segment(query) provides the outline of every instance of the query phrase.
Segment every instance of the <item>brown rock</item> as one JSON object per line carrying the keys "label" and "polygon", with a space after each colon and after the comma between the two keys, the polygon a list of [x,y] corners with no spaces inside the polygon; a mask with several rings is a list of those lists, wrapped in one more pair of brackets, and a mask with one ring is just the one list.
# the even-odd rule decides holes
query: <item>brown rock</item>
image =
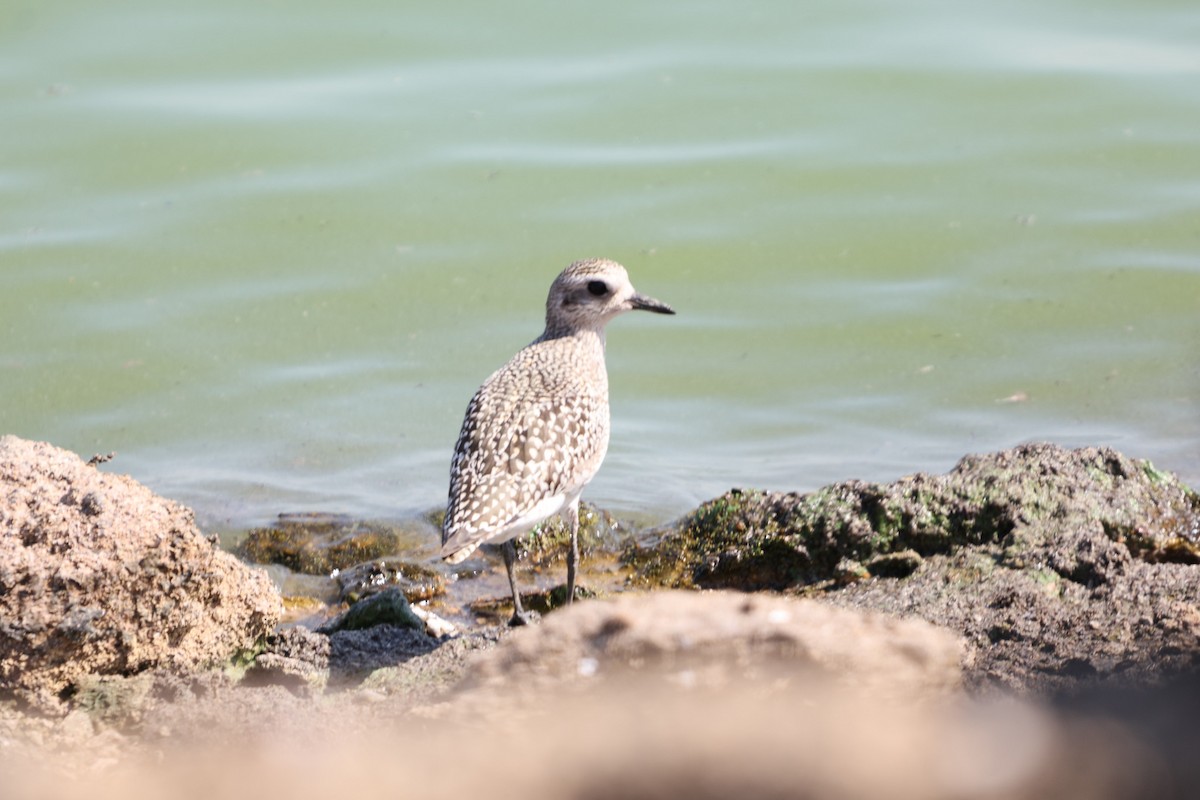
{"label": "brown rock", "polygon": [[251,648],[275,626],[282,609],[280,598],[264,572],[246,566],[199,533],[189,509],[158,496],[129,477],[102,473],[73,454],[50,445],[7,436],[0,438],[0,687],[20,700],[49,710],[73,691],[74,684],[88,674],[133,674],[154,668],[188,670],[222,662],[241,649]]}
{"label": "brown rock", "polygon": [[800,674],[852,687],[899,695],[940,694],[960,686],[960,644],[955,636],[924,622],[836,608],[811,600],[730,592],[663,591],[645,595],[629,594],[610,600],[579,603],[545,618],[541,625],[512,632],[498,647],[482,655],[467,677],[468,691],[482,698],[511,698],[520,703],[548,690],[574,686],[590,689],[611,677],[663,680],[670,685],[712,687],[762,685]]}

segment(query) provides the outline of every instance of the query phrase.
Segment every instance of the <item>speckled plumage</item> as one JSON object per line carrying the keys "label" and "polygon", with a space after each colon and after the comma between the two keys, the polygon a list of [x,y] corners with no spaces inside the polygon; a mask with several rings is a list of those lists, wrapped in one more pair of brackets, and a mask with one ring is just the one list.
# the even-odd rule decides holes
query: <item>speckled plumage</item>
{"label": "speckled plumage", "polygon": [[443,556],[453,564],[465,559],[483,541],[504,541],[534,526],[516,524],[548,498],[577,496],[598,470],[607,450],[610,423],[603,345],[595,336],[539,340],[523,349],[483,384],[468,406],[452,462],[450,496],[444,527]]}
{"label": "speckled plumage", "polygon": [[[557,276],[548,294],[545,332],[484,381],[468,406],[452,461],[449,497],[442,535],[442,557],[451,563],[462,562],[483,542],[506,542],[557,513],[567,511],[573,524],[580,491],[595,475],[607,451],[610,427],[604,332],[607,322],[625,310],[640,309],[673,314],[669,306],[635,292],[623,267],[607,259],[577,261]],[[572,562],[568,584],[574,582]]]}

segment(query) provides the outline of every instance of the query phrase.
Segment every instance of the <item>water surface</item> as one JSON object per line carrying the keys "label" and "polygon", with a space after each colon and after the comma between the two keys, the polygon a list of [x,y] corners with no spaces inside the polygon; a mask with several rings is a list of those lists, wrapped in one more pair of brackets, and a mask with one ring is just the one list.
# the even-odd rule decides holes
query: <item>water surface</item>
{"label": "water surface", "polygon": [[630,315],[609,328],[609,362],[614,419],[610,456],[586,498],[623,514],[662,520],[734,485],[804,490],[849,477],[886,481],[917,470],[946,471],[961,455],[1037,439],[1114,446],[1200,484],[1200,137],[1200,11],[1170,2],[958,3],[661,3],[634,10],[530,2],[407,8],[375,1],[335,8],[313,3],[59,3],[17,4],[0,27],[0,430],[91,453],[116,451],[111,467],[196,507],[207,526],[246,525],[297,509],[392,517],[421,513],[444,502],[449,455],[468,397],[493,369],[539,333],[546,287],[572,259],[603,255],[625,263],[639,289],[676,306],[677,318]]}

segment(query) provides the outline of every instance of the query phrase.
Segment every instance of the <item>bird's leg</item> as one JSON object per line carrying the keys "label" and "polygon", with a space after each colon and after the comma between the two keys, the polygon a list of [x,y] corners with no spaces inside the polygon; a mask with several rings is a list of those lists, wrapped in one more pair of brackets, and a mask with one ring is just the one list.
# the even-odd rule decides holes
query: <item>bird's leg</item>
{"label": "bird's leg", "polygon": [[578,498],[565,509],[566,522],[569,528],[569,547],[567,555],[567,585],[566,604],[570,605],[574,598],[576,573],[579,556],[578,547],[578,531],[579,523],[578,508],[579,502]]}
{"label": "bird's leg", "polygon": [[528,614],[523,610],[516,580],[515,571],[516,552],[514,543],[511,539],[504,542],[501,547],[506,570],[512,593],[514,610],[513,615],[509,622],[510,628],[529,624],[530,620]]}

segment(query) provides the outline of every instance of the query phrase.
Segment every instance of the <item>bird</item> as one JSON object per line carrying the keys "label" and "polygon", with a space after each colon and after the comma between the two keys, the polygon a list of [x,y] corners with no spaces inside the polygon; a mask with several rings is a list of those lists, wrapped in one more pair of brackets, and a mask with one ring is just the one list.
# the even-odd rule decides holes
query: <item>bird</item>
{"label": "bird", "polygon": [[516,551],[512,540],[559,513],[569,528],[566,603],[573,602],[578,558],[578,509],[581,492],[596,474],[607,452],[611,427],[605,352],[605,326],[618,315],[635,309],[674,316],[673,307],[634,290],[625,267],[612,260],[596,258],[574,261],[555,278],[547,295],[544,332],[488,377],[469,402],[452,458],[448,501],[442,529],[441,558],[450,564],[462,563],[484,543],[500,543],[514,606],[510,626],[526,625],[532,618],[523,610],[514,570]]}

